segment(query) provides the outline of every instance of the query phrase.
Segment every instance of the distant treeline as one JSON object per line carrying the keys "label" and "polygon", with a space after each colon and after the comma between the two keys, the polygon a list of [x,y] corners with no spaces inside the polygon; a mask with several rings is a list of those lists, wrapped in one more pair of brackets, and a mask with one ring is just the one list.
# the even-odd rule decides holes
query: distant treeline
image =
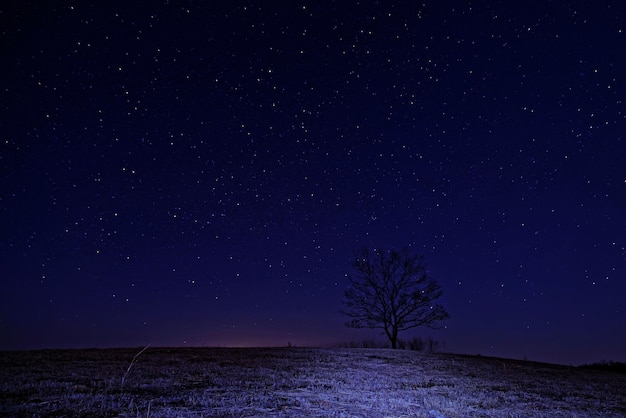
{"label": "distant treeline", "polygon": [[602,361],[604,362],[600,362],[589,364],[579,366],[580,368],[597,370],[610,371],[621,373],[626,373],[626,363],[618,362],[606,361]]}
{"label": "distant treeline", "polygon": [[[397,344],[397,348],[406,350],[426,352],[430,353],[438,351],[445,345],[431,338],[423,339],[419,337],[414,337],[413,339],[407,340],[398,339]],[[342,348],[365,348],[388,349],[392,347],[388,341],[379,341],[371,339],[366,339],[359,341],[352,341],[344,342],[333,345],[333,347]]]}

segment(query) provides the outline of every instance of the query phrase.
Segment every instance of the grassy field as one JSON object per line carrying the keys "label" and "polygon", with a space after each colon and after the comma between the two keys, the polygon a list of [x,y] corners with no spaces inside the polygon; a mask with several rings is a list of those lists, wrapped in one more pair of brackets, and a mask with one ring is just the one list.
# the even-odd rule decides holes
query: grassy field
{"label": "grassy field", "polygon": [[626,417],[626,374],[510,360],[396,350],[356,349],[264,348],[252,349],[211,348],[149,348],[132,360],[141,349],[15,351],[0,353],[0,417],[51,416],[200,417],[432,417]]}

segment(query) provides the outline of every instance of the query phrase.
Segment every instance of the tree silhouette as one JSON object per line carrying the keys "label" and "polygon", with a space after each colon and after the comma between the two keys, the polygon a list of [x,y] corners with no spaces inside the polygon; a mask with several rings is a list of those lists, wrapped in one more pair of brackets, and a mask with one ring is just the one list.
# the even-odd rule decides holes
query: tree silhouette
{"label": "tree silhouette", "polygon": [[398,332],[421,326],[432,328],[439,328],[438,322],[450,318],[443,305],[433,303],[443,294],[441,286],[433,279],[428,276],[422,256],[411,254],[407,247],[400,251],[375,249],[371,252],[366,249],[357,250],[352,264],[356,272],[356,276],[350,276],[350,287],[345,293],[343,302],[346,308],[342,313],[351,318],[345,325],[355,328],[378,328],[383,330],[395,350],[397,346]]}

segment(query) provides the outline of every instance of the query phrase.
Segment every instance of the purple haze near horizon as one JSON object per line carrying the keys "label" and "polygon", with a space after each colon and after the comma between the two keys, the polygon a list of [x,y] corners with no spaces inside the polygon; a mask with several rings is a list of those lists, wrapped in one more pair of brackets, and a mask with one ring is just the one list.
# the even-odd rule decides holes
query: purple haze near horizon
{"label": "purple haze near horizon", "polygon": [[139,5],[135,2],[10,2],[1,7],[2,47],[1,240],[0,349],[165,345],[244,346],[269,345],[315,345],[382,336],[377,333],[347,329],[339,312],[354,249],[409,247],[425,256],[430,273],[445,288],[442,302],[452,315],[444,330],[415,330],[400,337],[433,336],[449,351],[575,364],[605,360],[626,361],[626,203],[625,84],[626,6],[620,2],[456,2],[292,2],[294,3],[168,1]]}

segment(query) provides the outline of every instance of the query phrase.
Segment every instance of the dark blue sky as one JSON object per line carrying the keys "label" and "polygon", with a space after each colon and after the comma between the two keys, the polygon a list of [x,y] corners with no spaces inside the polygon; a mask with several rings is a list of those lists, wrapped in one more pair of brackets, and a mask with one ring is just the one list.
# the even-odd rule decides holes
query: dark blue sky
{"label": "dark blue sky", "polygon": [[370,338],[371,333],[346,328],[339,312],[355,248],[410,248],[426,257],[430,274],[444,287],[442,302],[452,316],[444,330],[407,332],[404,337],[433,335],[451,351],[575,364],[603,360],[626,361],[626,115],[626,7],[621,1],[351,2],[169,1],[155,2],[9,2],[1,7],[1,134],[0,349],[156,345],[304,345]]}

